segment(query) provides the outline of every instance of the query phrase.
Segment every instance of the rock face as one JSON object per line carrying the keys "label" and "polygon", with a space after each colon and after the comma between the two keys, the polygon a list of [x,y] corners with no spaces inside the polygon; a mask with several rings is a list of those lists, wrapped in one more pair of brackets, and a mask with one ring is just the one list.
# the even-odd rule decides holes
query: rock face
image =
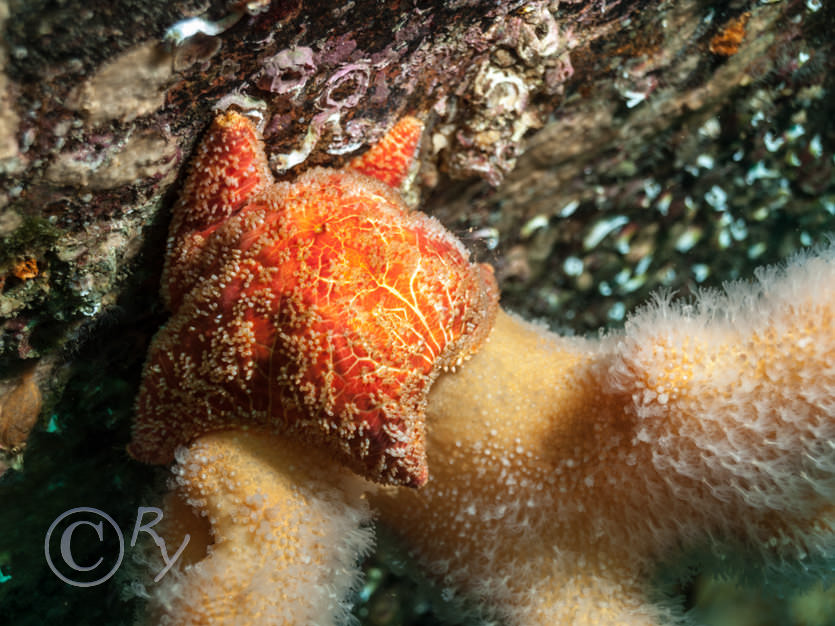
{"label": "rock face", "polygon": [[[13,503],[0,516],[0,569],[0,603],[20,623],[33,589],[54,589],[68,608],[52,622],[94,618],[45,566],[36,572],[23,563],[43,563],[40,533],[62,511],[95,499],[118,505],[130,520],[151,475],[127,465],[123,455],[142,362],[151,336],[164,320],[158,292],[169,209],[195,144],[217,109],[236,105],[259,116],[272,174],[289,179],[317,165],[342,167],[406,113],[419,113],[428,123],[418,171],[404,196],[453,230],[478,259],[494,266],[505,306],[558,327],[584,332],[622,323],[626,313],[660,287],[684,294],[750,275],[752,267],[779,260],[835,230],[832,79],[834,7],[818,0],[696,2],[692,0],[441,1],[332,3],[120,0],[101,9],[79,0],[20,2],[0,0],[0,380],[0,391],[13,393],[30,367],[44,404],[23,458],[0,458],[0,466],[24,459],[25,472],[6,472],[0,487],[0,500]],[[124,469],[117,480],[100,484],[114,462]],[[105,607],[113,598],[100,589]]]}
{"label": "rock face", "polygon": [[[429,191],[429,207],[448,224],[469,231],[498,269],[501,286],[514,306],[557,321],[581,316],[581,328],[595,329],[601,317],[616,321],[635,295],[640,302],[659,283],[687,291],[715,274],[743,275],[745,266],[716,267],[710,251],[740,242],[757,263],[776,260],[829,224],[824,200],[831,191],[825,92],[831,54],[823,33],[832,9],[814,3],[737,3],[707,9],[695,2],[595,2],[425,2],[415,7],[358,2],[338,10],[323,2],[213,3],[200,14],[192,2],[118,3],[106,12],[95,12],[74,1],[44,13],[36,3],[0,6],[6,36],[0,49],[0,81],[7,104],[0,120],[0,274],[2,278],[0,354],[6,359],[35,358],[75,337],[79,325],[109,313],[138,265],[156,272],[139,254],[160,241],[161,210],[212,110],[234,104],[260,113],[272,169],[292,176],[314,164],[338,165],[374,140],[407,111],[427,114],[429,130],[413,200]],[[600,281],[621,303],[605,311],[563,291],[586,294]],[[23,256],[38,266],[37,274],[20,280],[14,273]]]}

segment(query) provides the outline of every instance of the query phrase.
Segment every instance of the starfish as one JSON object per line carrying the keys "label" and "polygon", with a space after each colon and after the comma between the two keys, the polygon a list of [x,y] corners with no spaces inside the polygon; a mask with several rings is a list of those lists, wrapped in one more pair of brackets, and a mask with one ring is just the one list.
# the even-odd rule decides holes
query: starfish
{"label": "starfish", "polygon": [[[246,366],[232,371],[216,358],[204,373],[184,329],[215,315],[233,327],[240,318],[222,313],[230,300],[268,318],[277,337],[294,336],[297,345],[313,351],[304,371],[333,371],[317,335],[302,340],[295,316],[280,317],[247,294],[230,299],[224,290],[232,275],[217,273],[218,254],[195,253],[226,228],[192,224],[191,208],[238,203],[241,176],[228,171],[263,172],[263,160],[235,147],[241,123],[234,118],[235,133],[226,138],[223,124],[207,136],[212,154],[223,152],[218,141],[230,139],[232,163],[214,183],[175,210],[166,299],[176,314],[150,351],[139,420],[153,418],[155,431],[138,428],[135,443],[160,442],[147,434],[162,431],[178,442],[175,488],[166,502],[166,518],[179,535],[194,526],[193,511],[208,521],[190,565],[155,590],[150,613],[161,623],[310,623],[313,608],[334,599],[323,572],[331,567],[338,594],[357,584],[351,556],[365,551],[368,513],[364,491],[381,520],[401,535],[417,559],[447,587],[476,603],[485,615],[520,625],[583,624],[635,624],[657,626],[678,622],[675,606],[651,600],[650,574],[656,561],[686,546],[744,547],[766,568],[802,567],[812,571],[831,554],[835,537],[835,372],[830,363],[835,344],[835,248],[796,258],[785,268],[760,271],[757,285],[736,284],[687,306],[659,298],[631,316],[624,330],[595,340],[561,337],[496,309],[491,273],[472,264],[446,231],[435,232],[435,270],[453,268],[434,310],[464,284],[462,337],[464,346],[437,366],[423,366],[418,401],[395,385],[387,387],[386,402],[404,402],[415,421],[426,420],[426,456],[403,470],[392,460],[369,467],[334,427],[339,455],[325,438],[310,438],[286,426],[286,410],[271,409],[278,427],[247,417],[253,407],[288,402],[297,421],[318,423],[323,405],[298,403],[292,390],[317,382],[326,386],[312,397],[332,396],[331,375],[295,376],[281,386],[255,386],[244,395],[214,395],[208,376],[218,376],[221,387],[246,378]],[[344,311],[327,310],[328,319],[362,318],[364,331],[389,331],[392,321],[384,315],[370,316],[358,309],[377,300],[359,297],[334,300]],[[170,412],[176,424],[191,417],[173,403],[183,396],[189,408],[232,415],[206,429],[158,424]],[[244,186],[255,198],[242,213],[280,212],[291,192],[272,197],[261,182]],[[398,285],[397,271],[421,281],[422,256],[410,257],[395,247],[398,261],[385,276]],[[320,187],[303,177],[294,189],[316,188],[315,198],[346,192],[341,178],[318,172]],[[339,173],[362,182],[360,194],[394,199],[392,188],[363,174]],[[382,253],[374,246],[356,246],[343,255],[357,267],[366,268]],[[248,240],[261,230],[251,228],[223,249],[240,269]],[[316,616],[316,624],[335,623],[342,614],[339,602]],[[388,487],[346,478],[340,463]],[[373,220],[408,218],[424,224],[401,207]],[[314,226],[292,244],[299,247],[319,232]],[[424,329],[425,313],[401,319]],[[297,519],[310,501],[310,522],[286,523]],[[429,467],[428,479],[415,470],[417,462]],[[404,414],[388,404],[383,416]],[[289,600],[299,613],[281,613]],[[204,178],[203,168],[195,167],[191,178]],[[423,342],[421,346],[412,364],[422,364]],[[364,172],[392,171],[384,164]],[[353,234],[363,240],[368,223]],[[411,337],[401,328],[390,337]],[[175,384],[193,389],[178,395]],[[177,327],[179,311],[190,312]],[[183,374],[199,374],[196,384]]]}
{"label": "starfish", "polygon": [[271,176],[263,146],[251,120],[230,111],[217,117],[202,143],[171,223],[162,293],[173,317],[154,339],[145,366],[130,451],[139,461],[169,463],[177,446],[186,445],[204,433],[238,427],[288,433],[307,445],[325,448],[362,475],[382,483],[420,485],[427,479],[423,417],[427,390],[438,373],[474,352],[488,332],[497,307],[497,291],[490,267],[470,264],[463,246],[435,220],[407,209],[393,188],[404,180],[423,127],[414,117],[403,118],[374,148],[341,170],[313,168],[291,183],[276,183]]}

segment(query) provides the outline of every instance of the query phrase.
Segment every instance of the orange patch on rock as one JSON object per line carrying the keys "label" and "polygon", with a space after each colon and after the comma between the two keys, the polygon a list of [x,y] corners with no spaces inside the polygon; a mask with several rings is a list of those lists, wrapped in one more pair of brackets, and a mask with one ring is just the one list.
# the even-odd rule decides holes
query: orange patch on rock
{"label": "orange patch on rock", "polygon": [[723,29],[712,38],[709,44],[709,51],[719,56],[729,57],[737,53],[740,45],[746,34],[746,26],[747,22],[750,17],[750,12],[744,12],[738,16],[729,20],[725,25]]}
{"label": "orange patch on rock", "polygon": [[20,260],[12,267],[12,272],[15,277],[21,280],[26,280],[37,277],[39,273],[38,265],[36,259],[32,257],[27,257]]}

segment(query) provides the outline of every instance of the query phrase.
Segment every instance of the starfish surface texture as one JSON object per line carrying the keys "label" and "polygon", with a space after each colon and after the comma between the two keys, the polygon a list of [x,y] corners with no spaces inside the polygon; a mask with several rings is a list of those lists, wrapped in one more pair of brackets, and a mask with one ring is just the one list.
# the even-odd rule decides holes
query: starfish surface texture
{"label": "starfish surface texture", "polygon": [[231,111],[216,118],[201,146],[182,197],[174,210],[163,282],[163,297],[174,316],[154,340],[145,367],[130,452],[139,460],[158,463],[171,462],[176,446],[189,443],[203,433],[235,427],[269,429],[289,434],[306,443],[327,448],[340,460],[368,478],[387,483],[419,485],[426,481],[423,414],[427,389],[439,372],[475,350],[489,330],[496,308],[496,284],[488,266],[470,266],[466,250],[435,220],[405,207],[391,186],[405,177],[422,129],[416,118],[403,119],[379,145],[342,170],[312,169],[292,183],[274,183],[255,127],[246,117]]}

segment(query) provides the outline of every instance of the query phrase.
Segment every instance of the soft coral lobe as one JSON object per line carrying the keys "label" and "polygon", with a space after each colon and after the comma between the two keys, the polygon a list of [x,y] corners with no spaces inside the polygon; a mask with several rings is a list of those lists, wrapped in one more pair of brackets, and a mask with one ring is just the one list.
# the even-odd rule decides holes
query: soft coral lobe
{"label": "soft coral lobe", "polygon": [[430,391],[427,413],[430,480],[422,490],[384,490],[373,498],[383,521],[399,531],[430,571],[441,571],[445,584],[460,588],[513,625],[632,624],[663,626],[679,623],[676,608],[650,602],[649,575],[656,563],[686,548],[746,557],[746,567],[791,574],[830,574],[835,537],[835,371],[831,365],[835,346],[835,248],[795,258],[786,268],[760,271],[758,285],[733,284],[723,293],[706,294],[695,305],[675,305],[662,298],[631,316],[623,332],[613,332],[598,341],[561,337],[501,313],[485,346],[455,373],[442,375]]}
{"label": "soft coral lobe", "polygon": [[348,622],[349,603],[345,600],[362,580],[358,560],[372,549],[371,513],[363,493],[368,484],[343,468],[334,467],[323,454],[299,449],[284,437],[236,431],[208,434],[179,453],[172,488],[164,503],[163,531],[169,546],[180,545],[186,532],[191,538],[177,566],[152,587],[146,623],[156,626],[268,626],[334,626]]}
{"label": "soft coral lobe", "polygon": [[233,427],[256,428],[285,433],[311,445],[324,447],[361,475],[379,482],[420,486],[426,481],[423,416],[428,389],[439,372],[472,354],[489,331],[497,306],[497,292],[491,269],[470,263],[465,248],[434,219],[407,209],[392,186],[404,180],[422,129],[413,117],[397,125],[379,144],[343,170],[311,169],[292,183],[274,183],[257,133],[246,117],[229,112],[216,119],[201,147],[172,223],[163,290],[174,316],[153,341],[143,376],[131,452],[142,461],[169,463],[177,445],[186,444],[205,432]]}

